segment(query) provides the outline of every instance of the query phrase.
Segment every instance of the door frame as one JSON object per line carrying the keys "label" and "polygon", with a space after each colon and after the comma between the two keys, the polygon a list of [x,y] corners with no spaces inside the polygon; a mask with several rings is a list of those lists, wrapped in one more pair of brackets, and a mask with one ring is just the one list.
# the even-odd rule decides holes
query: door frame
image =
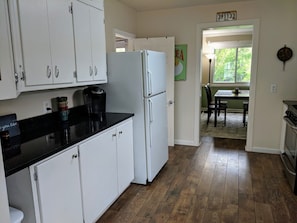
{"label": "door frame", "polygon": [[197,25],[197,33],[196,38],[197,50],[196,59],[197,63],[195,79],[195,107],[194,120],[195,124],[194,129],[194,141],[196,145],[200,145],[200,124],[201,102],[201,91],[202,69],[202,47],[203,31],[212,28],[224,27],[246,25],[253,25],[252,49],[253,47],[252,54],[251,77],[250,82],[250,87],[249,110],[249,121],[247,129],[247,137],[245,151],[252,151],[253,132],[254,120],[255,101],[256,89],[256,82],[258,62],[259,33],[260,23],[259,19],[254,19],[252,20],[240,20],[228,22],[203,23]]}

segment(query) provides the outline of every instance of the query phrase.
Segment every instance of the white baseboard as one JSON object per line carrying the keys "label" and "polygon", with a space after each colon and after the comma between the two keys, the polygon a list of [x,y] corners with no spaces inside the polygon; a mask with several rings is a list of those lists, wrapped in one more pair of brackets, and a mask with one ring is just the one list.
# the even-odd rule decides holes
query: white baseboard
{"label": "white baseboard", "polygon": [[[260,147],[255,147],[251,148],[245,148],[245,151],[250,152],[260,153],[271,154],[280,154],[281,152],[281,150],[280,149],[276,149]],[[187,140],[175,140],[175,144],[178,145],[193,146],[200,146],[201,142],[198,142],[198,145],[193,141]]]}
{"label": "white baseboard", "polygon": [[200,146],[200,142],[198,142],[198,144],[193,141],[185,140],[176,140],[173,142],[177,145],[193,146]]}
{"label": "white baseboard", "polygon": [[246,148],[246,151],[249,152],[263,153],[270,154],[280,154],[281,152],[281,150],[279,149],[266,148],[262,147],[254,147],[250,149]]}

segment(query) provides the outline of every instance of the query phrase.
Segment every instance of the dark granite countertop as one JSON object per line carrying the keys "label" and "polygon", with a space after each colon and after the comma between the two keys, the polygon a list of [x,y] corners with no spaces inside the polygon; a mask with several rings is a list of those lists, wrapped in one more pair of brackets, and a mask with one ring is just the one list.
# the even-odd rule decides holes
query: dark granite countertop
{"label": "dark granite countertop", "polygon": [[288,110],[293,111],[296,115],[297,113],[297,100],[283,100],[283,103],[287,105],[288,105]]}
{"label": "dark granite countertop", "polygon": [[283,103],[289,105],[289,106],[293,105],[297,105],[297,100],[283,100]]}
{"label": "dark granite countertop", "polygon": [[133,116],[133,114],[119,113],[105,113],[103,118],[91,117],[80,110],[80,112],[72,111],[72,114],[69,118],[69,122],[57,122],[56,115],[44,116],[25,120],[20,122],[21,133],[20,137],[15,137],[11,138],[11,143],[10,147],[2,148],[5,171],[5,175],[8,176],[16,172],[48,157],[54,154],[72,146],[89,137],[115,125]]}

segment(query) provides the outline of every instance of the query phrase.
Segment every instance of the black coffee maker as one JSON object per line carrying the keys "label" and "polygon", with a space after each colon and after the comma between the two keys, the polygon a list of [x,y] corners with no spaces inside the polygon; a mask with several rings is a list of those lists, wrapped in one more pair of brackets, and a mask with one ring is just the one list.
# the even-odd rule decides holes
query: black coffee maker
{"label": "black coffee maker", "polygon": [[106,107],[106,95],[105,91],[97,86],[91,86],[83,90],[84,103],[86,104],[88,111],[89,115],[95,118],[99,118],[102,119],[105,117]]}

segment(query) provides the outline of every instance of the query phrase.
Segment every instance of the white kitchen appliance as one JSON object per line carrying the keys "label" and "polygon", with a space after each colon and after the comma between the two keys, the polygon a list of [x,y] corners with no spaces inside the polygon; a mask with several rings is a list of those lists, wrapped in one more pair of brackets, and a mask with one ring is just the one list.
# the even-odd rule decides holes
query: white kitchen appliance
{"label": "white kitchen appliance", "polygon": [[168,159],[168,142],[166,90],[166,57],[165,53],[145,50],[144,51],[115,53],[108,53],[108,83],[103,86],[106,92],[106,110],[109,112],[121,112],[134,113],[133,121],[134,139],[134,164],[135,176],[134,183],[145,184],[152,181],[166,163]]}

